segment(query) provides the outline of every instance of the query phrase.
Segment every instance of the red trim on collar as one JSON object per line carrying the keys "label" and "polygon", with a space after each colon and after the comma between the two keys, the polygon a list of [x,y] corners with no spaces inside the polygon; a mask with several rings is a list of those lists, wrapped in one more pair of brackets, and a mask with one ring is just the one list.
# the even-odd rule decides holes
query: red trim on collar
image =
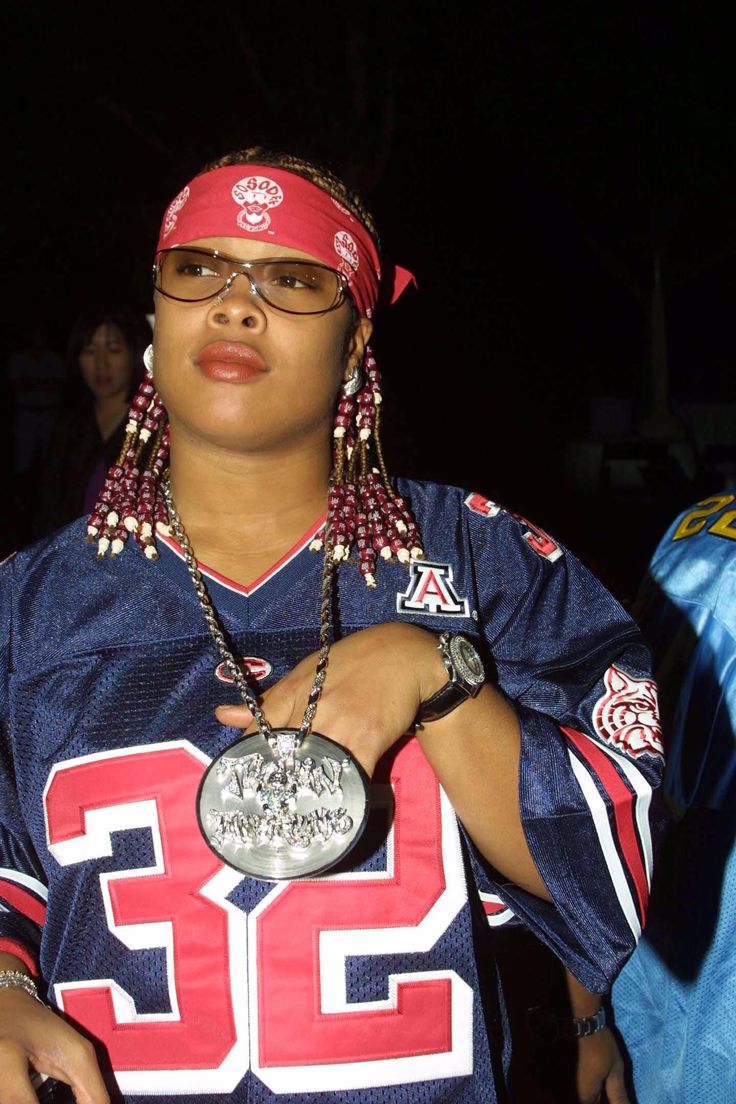
{"label": "red trim on collar", "polygon": [[[203,575],[215,581],[228,589],[245,596],[251,595],[274,576],[294,558],[301,553],[325,524],[327,514],[323,514],[275,564],[248,586],[237,583],[197,560],[198,566]],[[172,536],[165,536],[157,532],[156,540],[166,546],[181,560],[185,559],[183,551],[178,542]]]}

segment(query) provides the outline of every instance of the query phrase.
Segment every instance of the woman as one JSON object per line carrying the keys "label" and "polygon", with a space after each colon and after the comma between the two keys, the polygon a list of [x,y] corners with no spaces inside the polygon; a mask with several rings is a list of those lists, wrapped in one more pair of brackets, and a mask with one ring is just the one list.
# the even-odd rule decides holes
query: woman
{"label": "woman", "polygon": [[71,387],[64,411],[55,428],[39,482],[41,506],[35,529],[35,536],[44,535],[91,510],[103,485],[107,471],[117,458],[123,442],[126,417],[130,402],[143,376],[142,354],[150,338],[150,328],[145,318],[124,307],[98,307],[89,309],[77,318],[69,337],[67,363]]}
{"label": "woman", "polygon": [[[3,787],[0,1031],[6,1074],[0,1101],[29,1099],[27,1066],[72,1085],[78,1101],[200,1099],[327,1101],[494,1101],[503,1095],[508,1043],[493,954],[495,923],[510,907],[550,945],[589,991],[604,993],[641,932],[651,854],[650,800],[662,767],[648,652],[632,620],[574,558],[549,537],[478,493],[417,482],[391,485],[379,448],[380,378],[369,346],[380,281],[395,298],[412,278],[403,270],[382,272],[370,216],[339,181],[315,165],[256,149],[229,155],[191,180],[165,212],[154,270],[156,321],[148,375],[133,403],[121,454],[87,523],[96,558],[73,525],[3,567],[12,665]],[[34,979],[65,1018],[36,1001]],[[370,777],[368,813],[360,790]]]}

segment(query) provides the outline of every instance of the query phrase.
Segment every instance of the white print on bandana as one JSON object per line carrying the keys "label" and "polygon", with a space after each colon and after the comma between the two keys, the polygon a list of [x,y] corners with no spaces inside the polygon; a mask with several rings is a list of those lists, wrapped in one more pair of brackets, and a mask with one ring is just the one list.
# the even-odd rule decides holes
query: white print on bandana
{"label": "white print on bandana", "polygon": [[278,206],[283,202],[284,196],[281,187],[270,178],[254,175],[240,180],[232,187],[232,196],[242,209],[237,216],[237,223],[241,228],[254,233],[264,231],[270,226],[271,221],[268,210]]}
{"label": "white print on bandana", "polygon": [[350,284],[358,269],[360,261],[357,246],[355,241],[348,231],[342,230],[336,233],[334,239],[334,248],[337,254],[341,259],[337,266],[338,270],[345,276]]}
{"label": "white print on bandana", "polygon": [[[246,670],[249,676],[257,681],[262,681],[270,675],[273,669],[271,663],[264,659],[258,657],[248,656],[241,657],[241,664]],[[224,662],[221,662],[215,670],[215,676],[222,682],[230,684],[234,681]]]}
{"label": "white print on bandana", "polygon": [[644,754],[663,755],[662,735],[659,720],[656,682],[650,679],[633,677],[613,665],[605,672],[604,679],[608,691],[596,702],[593,713],[593,722],[595,730],[600,737],[615,748],[635,757]]}
{"label": "white print on bandana", "polygon": [[168,208],[165,215],[163,237],[166,238],[175,229],[178,219],[178,212],[185,206],[190,194],[190,189],[187,184],[180,192],[171,203]]}
{"label": "white print on bandana", "polygon": [[405,592],[397,594],[397,612],[433,615],[469,616],[468,599],[459,597],[454,587],[452,567],[448,564],[435,563],[427,561],[412,561],[411,566],[411,576],[409,586]]}
{"label": "white print on bandana", "polygon": [[337,200],[333,197],[330,197],[333,203],[338,210],[347,217],[353,222],[355,222],[354,218],[350,211],[346,208]]}

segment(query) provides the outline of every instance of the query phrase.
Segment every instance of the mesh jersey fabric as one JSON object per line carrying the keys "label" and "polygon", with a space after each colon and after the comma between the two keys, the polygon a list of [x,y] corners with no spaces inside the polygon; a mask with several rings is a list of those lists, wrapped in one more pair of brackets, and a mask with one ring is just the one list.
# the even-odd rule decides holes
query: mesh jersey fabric
{"label": "mesh jersey fabric", "polygon": [[[6,650],[0,790],[0,947],[37,961],[51,1000],[101,1041],[125,1101],[228,1100],[380,1104],[503,1101],[510,1042],[493,952],[496,924],[511,908],[592,991],[604,992],[636,945],[643,920],[660,817],[656,795],[661,773],[649,648],[629,615],[571,553],[542,531],[479,494],[437,484],[398,481],[423,531],[427,560],[411,567],[383,564],[375,591],[368,592],[355,567],[338,570],[336,631],[343,635],[384,621],[407,620],[433,632],[462,631],[474,639],[499,685],[516,705],[523,731],[519,797],[528,844],[553,899],[550,904],[505,881],[481,856],[463,830],[415,740],[405,737],[385,756],[374,777],[371,821],[347,869],[302,882],[272,884],[244,877],[218,861],[199,835],[193,806],[205,765],[239,734],[216,723],[214,706],[239,697],[226,683],[180,550],[169,540],[160,542],[161,560],[151,563],[131,546],[116,560],[97,561],[79,522],[8,559],[0,570]],[[205,571],[209,593],[231,640],[268,687],[317,646],[321,558],[308,551],[309,534],[267,576],[248,589]]]}
{"label": "mesh jersey fabric", "polygon": [[654,554],[641,594],[641,623],[653,645],[662,695],[667,755],[664,791],[673,818],[663,843],[644,939],[618,979],[612,993],[615,1018],[631,1059],[638,1104],[680,1104],[700,1100],[713,1104],[732,1104],[736,1097],[736,846],[736,515],[734,494],[717,494],[682,513],[667,530]]}

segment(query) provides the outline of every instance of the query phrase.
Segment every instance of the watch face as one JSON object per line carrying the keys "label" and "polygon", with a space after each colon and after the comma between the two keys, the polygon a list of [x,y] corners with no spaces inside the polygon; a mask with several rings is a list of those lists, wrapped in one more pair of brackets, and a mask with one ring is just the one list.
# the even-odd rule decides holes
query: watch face
{"label": "watch face", "polygon": [[470,641],[463,636],[457,635],[450,640],[449,647],[452,661],[461,680],[473,686],[480,685],[485,681],[485,672],[481,658],[477,651]]}

